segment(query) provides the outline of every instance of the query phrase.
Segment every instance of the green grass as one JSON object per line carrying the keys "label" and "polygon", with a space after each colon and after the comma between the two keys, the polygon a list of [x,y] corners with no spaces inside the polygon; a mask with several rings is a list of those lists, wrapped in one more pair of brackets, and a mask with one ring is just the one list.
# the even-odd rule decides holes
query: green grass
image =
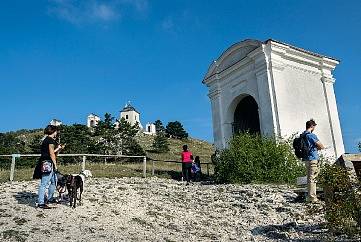
{"label": "green grass", "polygon": [[[123,177],[143,177],[143,163],[139,162],[115,163],[98,163],[86,162],[86,169],[90,170],[94,177],[104,177],[108,178]],[[181,175],[181,164],[174,163],[158,162],[154,162],[154,172],[156,177],[166,178],[179,179]],[[23,181],[32,180],[33,168],[20,168],[15,170],[14,179],[16,181]],[[81,167],[80,162],[79,164],[63,165],[60,164],[58,168],[62,174],[76,174],[81,171]],[[9,180],[10,169],[6,170],[0,170],[0,182],[5,182]],[[147,161],[147,176],[152,176],[152,161]],[[213,165],[209,165],[209,174],[212,175],[213,173]],[[202,170],[204,174],[208,174],[207,173],[206,165],[203,165]]]}
{"label": "green grass", "polygon": [[169,144],[169,152],[163,153],[156,153],[152,152],[152,144],[154,140],[154,136],[141,134],[137,136],[137,140],[146,152],[148,157],[157,160],[175,160],[180,161],[181,154],[182,150],[182,146],[185,144],[188,145],[189,149],[193,153],[194,157],[196,156],[200,156],[201,162],[211,162],[210,156],[214,153],[214,149],[213,145],[205,141],[200,140],[196,139],[190,138],[186,140],[182,140],[169,138],[168,140]]}

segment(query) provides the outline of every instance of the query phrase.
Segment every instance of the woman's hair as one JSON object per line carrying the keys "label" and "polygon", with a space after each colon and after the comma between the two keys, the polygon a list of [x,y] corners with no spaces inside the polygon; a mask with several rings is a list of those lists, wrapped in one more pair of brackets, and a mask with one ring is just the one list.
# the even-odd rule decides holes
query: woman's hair
{"label": "woman's hair", "polygon": [[53,134],[54,132],[58,131],[58,130],[57,126],[52,125],[48,125],[44,130],[44,134],[49,135]]}
{"label": "woman's hair", "polygon": [[187,145],[183,145],[183,151],[187,151],[188,150],[188,146]]}
{"label": "woman's hair", "polygon": [[200,157],[198,156],[196,156],[194,162],[200,162]]}

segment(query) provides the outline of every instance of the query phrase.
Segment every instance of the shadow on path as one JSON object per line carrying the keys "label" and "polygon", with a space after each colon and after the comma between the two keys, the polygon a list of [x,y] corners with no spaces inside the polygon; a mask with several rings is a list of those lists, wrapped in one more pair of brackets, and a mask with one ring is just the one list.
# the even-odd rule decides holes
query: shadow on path
{"label": "shadow on path", "polygon": [[[253,235],[260,235],[265,237],[269,239],[275,240],[301,242],[320,241],[324,241],[328,236],[328,231],[324,225],[298,225],[294,222],[290,222],[292,223],[288,223],[280,225],[272,225],[260,226],[253,229],[251,231]],[[288,233],[298,233],[302,239],[291,239]]]}
{"label": "shadow on path", "polygon": [[22,192],[18,192],[14,197],[17,201],[20,204],[24,204],[28,205],[32,207],[36,207],[36,202],[38,195],[36,193],[23,191]]}

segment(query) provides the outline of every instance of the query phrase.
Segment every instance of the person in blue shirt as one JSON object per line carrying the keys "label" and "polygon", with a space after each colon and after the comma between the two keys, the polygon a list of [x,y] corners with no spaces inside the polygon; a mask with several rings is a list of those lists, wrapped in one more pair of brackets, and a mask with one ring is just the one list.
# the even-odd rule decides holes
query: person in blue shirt
{"label": "person in blue shirt", "polygon": [[319,141],[318,137],[313,133],[317,124],[316,123],[312,118],[311,120],[307,121],[306,124],[306,129],[303,134],[305,134],[307,139],[310,150],[308,156],[303,160],[306,162],[307,172],[307,180],[308,194],[307,201],[310,202],[318,202],[318,200],[316,194],[316,179],[319,173],[319,166],[318,162],[319,158],[318,150],[324,149],[325,148],[323,144]]}

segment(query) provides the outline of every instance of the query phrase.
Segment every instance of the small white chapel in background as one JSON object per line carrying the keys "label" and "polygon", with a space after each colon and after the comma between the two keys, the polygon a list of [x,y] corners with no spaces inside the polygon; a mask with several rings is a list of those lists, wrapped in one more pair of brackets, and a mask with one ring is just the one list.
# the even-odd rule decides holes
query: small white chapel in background
{"label": "small white chapel in background", "polygon": [[100,120],[100,117],[97,115],[92,113],[88,115],[87,120],[87,126],[88,128],[92,128],[96,126]]}
{"label": "small white chapel in background", "polygon": [[61,121],[57,119],[53,119],[48,123],[51,125],[58,126],[62,125],[62,121]]}
{"label": "small white chapel in background", "polygon": [[226,147],[228,141],[234,133],[241,132],[246,130],[268,136],[287,137],[305,130],[305,122],[313,117],[318,125],[315,131],[322,143],[327,147],[325,154],[329,156],[338,157],[344,153],[344,147],[333,84],[335,80],[332,74],[339,60],[271,39],[264,41],[253,40],[247,39],[231,46],[215,61],[211,64],[203,80],[203,84],[208,87],[212,110],[213,128],[214,139],[216,147],[221,149]]}
{"label": "small white chapel in background", "polygon": [[148,122],[146,125],[143,133],[145,134],[154,135],[156,134],[156,128],[155,124],[151,123]]}
{"label": "small white chapel in background", "polygon": [[[121,111],[120,110],[119,120],[123,118],[126,121],[132,125],[134,125],[138,124],[139,128],[139,130],[145,134],[150,135],[155,135],[156,133],[156,128],[154,124],[148,122],[145,127],[144,130],[141,123],[140,114],[131,104],[129,101]],[[95,127],[101,119],[100,118],[100,117],[94,114],[89,114],[87,120],[87,126],[90,127]],[[115,122],[116,127],[118,127],[119,123]]]}
{"label": "small white chapel in background", "polygon": [[140,114],[131,104],[132,103],[128,102],[120,113],[120,119],[123,118],[132,125],[136,125],[137,124],[139,125],[139,129],[145,134],[151,135],[155,135],[156,133],[156,128],[154,124],[148,122],[145,127],[144,130],[141,123]]}

